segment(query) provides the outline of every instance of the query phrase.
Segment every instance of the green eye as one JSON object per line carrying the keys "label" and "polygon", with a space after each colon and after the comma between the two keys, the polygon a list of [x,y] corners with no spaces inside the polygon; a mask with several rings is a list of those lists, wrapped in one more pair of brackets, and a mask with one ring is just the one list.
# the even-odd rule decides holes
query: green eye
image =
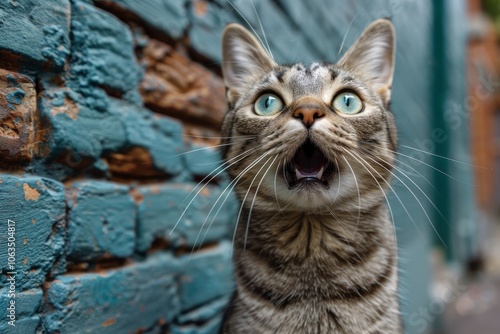
{"label": "green eye", "polygon": [[353,115],[357,114],[362,111],[363,107],[363,103],[359,97],[353,93],[349,92],[345,92],[336,96],[333,102],[333,108],[337,111],[349,115]]}
{"label": "green eye", "polygon": [[256,114],[263,116],[270,116],[275,114],[280,111],[283,107],[283,103],[281,99],[276,95],[267,93],[260,96],[256,101],[254,105],[254,110]]}

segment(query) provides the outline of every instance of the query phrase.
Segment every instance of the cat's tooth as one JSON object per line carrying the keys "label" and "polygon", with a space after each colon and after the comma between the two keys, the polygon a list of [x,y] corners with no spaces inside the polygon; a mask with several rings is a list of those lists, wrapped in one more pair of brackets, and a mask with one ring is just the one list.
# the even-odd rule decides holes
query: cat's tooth
{"label": "cat's tooth", "polygon": [[297,180],[301,180],[299,179],[303,178],[303,175],[299,172],[297,168],[295,168],[295,171]]}
{"label": "cat's tooth", "polygon": [[323,172],[324,172],[324,168],[323,166],[320,170],[315,176],[317,179],[321,180]]}

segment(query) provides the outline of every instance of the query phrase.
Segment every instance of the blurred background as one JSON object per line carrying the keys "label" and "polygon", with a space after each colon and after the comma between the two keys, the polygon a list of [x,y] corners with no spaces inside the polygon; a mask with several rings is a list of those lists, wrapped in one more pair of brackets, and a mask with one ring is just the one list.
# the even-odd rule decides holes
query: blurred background
{"label": "blurred background", "polygon": [[400,145],[390,199],[398,238],[401,306],[407,334],[500,334],[500,62],[499,58],[500,0],[317,0],[303,1],[275,0],[55,0],[40,2],[29,0],[0,0],[0,245],[7,244],[7,221],[16,221],[16,329],[6,323],[10,272],[6,246],[0,248],[0,333],[217,333],[233,286],[230,257],[234,222],[239,208],[218,157],[219,130],[226,104],[220,69],[220,37],[225,24],[236,21],[253,29],[268,43],[278,63],[337,61],[369,23],[379,18],[391,18],[398,34],[392,108],[397,120]]}

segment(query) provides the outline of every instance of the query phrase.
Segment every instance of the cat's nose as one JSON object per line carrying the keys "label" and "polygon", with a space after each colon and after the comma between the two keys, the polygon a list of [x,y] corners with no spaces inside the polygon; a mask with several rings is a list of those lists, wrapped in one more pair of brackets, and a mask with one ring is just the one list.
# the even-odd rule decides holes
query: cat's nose
{"label": "cat's nose", "polygon": [[293,114],[295,118],[301,119],[306,128],[310,128],[313,124],[315,120],[324,116],[325,116],[324,112],[322,111],[320,107],[314,106],[309,106],[305,105],[307,106],[300,106],[296,108]]}

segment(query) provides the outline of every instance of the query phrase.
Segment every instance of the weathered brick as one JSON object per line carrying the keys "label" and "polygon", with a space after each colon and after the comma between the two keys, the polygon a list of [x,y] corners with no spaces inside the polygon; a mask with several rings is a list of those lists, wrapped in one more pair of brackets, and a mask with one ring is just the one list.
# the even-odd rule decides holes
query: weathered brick
{"label": "weathered brick", "polygon": [[106,158],[110,171],[119,175],[126,175],[132,170],[131,176],[157,176],[176,175],[182,172],[182,164],[180,154],[184,148],[182,141],[182,128],[179,122],[163,116],[154,115],[151,111],[123,101],[109,97],[104,97],[105,105],[103,110],[92,108],[80,103],[79,97],[68,88],[48,88],[44,92],[39,100],[39,108],[41,116],[50,126],[50,135],[46,140],[45,156],[52,160],[56,160],[72,168],[81,169],[90,165],[101,157]]}
{"label": "weathered brick", "polygon": [[[213,206],[223,191],[220,187],[209,185],[201,190],[201,186],[193,190],[196,184],[186,183],[171,184],[138,187],[136,197],[139,201],[138,210],[137,243],[137,250],[143,252],[149,249],[155,239],[165,240],[176,246],[183,246],[194,247],[204,243],[226,238],[232,233],[236,208],[236,201],[234,194],[226,192],[220,199],[216,206]],[[230,196],[219,211],[220,206],[226,198],[226,194]],[[186,210],[181,220],[177,223],[185,209]],[[191,206],[187,206],[192,201]]]}
{"label": "weathered brick", "polygon": [[0,69],[0,158],[2,162],[25,161],[31,160],[33,147],[35,138],[34,127],[34,121],[36,109],[36,92],[34,83],[29,77],[16,73]]}
{"label": "weathered brick", "polygon": [[72,184],[67,193],[69,212],[68,224],[69,230],[69,259],[80,262],[95,259],[105,256],[124,258],[133,254],[135,243],[135,206],[133,200],[129,194],[129,187],[109,182],[97,181],[84,181]]}
{"label": "weathered brick", "polygon": [[81,98],[75,92],[68,88],[57,88],[47,87],[39,99],[39,110],[41,117],[45,122],[50,130],[44,139],[46,143],[46,147],[41,153],[49,158],[57,160],[73,168],[80,168],[98,159],[102,154],[104,150],[116,151],[126,146],[126,131],[121,113],[108,109],[108,99],[104,95],[100,102],[105,104],[102,109],[96,107],[92,108],[81,102]]}
{"label": "weathered brick", "polygon": [[191,255],[186,255],[180,258],[182,262],[182,274],[180,278],[181,285],[180,290],[181,307],[182,311],[187,311],[219,298],[230,295],[234,288],[232,259],[232,248],[230,242],[222,242],[217,247],[206,249]]}
{"label": "weathered brick", "polygon": [[132,333],[151,328],[158,324],[171,323],[180,312],[180,305],[176,275],[179,269],[176,259],[168,253],[157,253],[148,257],[145,261],[133,263],[120,269],[110,270],[103,273],[87,273],[58,276],[56,280],[48,284],[48,301],[53,308],[43,320],[46,333]]}
{"label": "weathered brick", "polygon": [[[15,292],[15,298],[9,297],[8,288],[0,289],[0,319],[3,319],[0,323],[0,333],[36,333],[36,330],[40,323],[40,316],[38,313],[43,297],[43,293],[41,289],[35,289],[22,292]],[[6,322],[12,320],[8,316],[9,312],[8,308],[11,300],[15,300],[15,316],[14,327]]]}
{"label": "weathered brick", "polygon": [[169,45],[150,39],[143,51],[143,61],[145,68],[145,74],[141,86],[140,91],[147,107],[155,111],[169,115],[190,123],[196,123],[211,127],[219,131],[222,119],[226,109],[225,88],[221,78],[209,71],[204,67],[190,60],[176,51]]}
{"label": "weathered brick", "polygon": [[69,0],[52,0],[50,6],[40,2],[29,0],[19,0],[15,1],[0,1],[0,48],[0,57],[6,66],[11,69],[17,70],[25,68],[32,69],[40,69],[41,65],[48,65],[60,69],[64,66],[69,50],[69,35],[70,7]]}
{"label": "weathered brick", "polygon": [[[62,259],[65,241],[64,228],[65,211],[64,188],[61,184],[52,180],[33,176],[19,177],[11,175],[0,175],[0,202],[2,206],[0,213],[0,245],[7,245],[8,239],[8,220],[15,221],[15,244],[16,252],[15,271],[17,271],[16,280],[17,292],[40,286],[45,280],[55,262]],[[2,272],[12,271],[7,264],[7,247],[0,248],[1,268]],[[0,280],[0,287],[6,286],[6,275],[1,275]]]}
{"label": "weathered brick", "polygon": [[[181,156],[179,154],[184,151],[184,146],[182,140],[182,127],[179,121],[163,116],[155,115],[149,110],[125,103],[116,99],[110,99],[110,109],[114,114],[118,114],[124,125],[126,133],[126,148],[141,147],[147,150],[151,157],[150,164],[167,175],[177,175],[183,171]],[[142,163],[143,168],[147,168],[146,164]]]}
{"label": "weathered brick", "polygon": [[135,60],[132,34],[129,28],[114,16],[91,5],[74,0],[72,8],[71,22],[72,52],[70,60],[70,74],[68,78],[68,84],[71,89],[80,93],[85,96],[90,104],[94,104],[93,97],[100,97],[94,87],[103,87],[114,95],[119,95],[135,103],[141,103],[137,91],[138,84],[141,78],[141,72]]}
{"label": "weathered brick", "polygon": [[158,0],[152,0],[139,2],[135,0],[95,0],[96,5],[100,6],[110,11],[115,12],[126,19],[132,19],[155,29],[155,32],[163,33],[175,39],[181,37],[188,23],[187,18],[186,7],[185,1],[179,0],[172,1]]}

